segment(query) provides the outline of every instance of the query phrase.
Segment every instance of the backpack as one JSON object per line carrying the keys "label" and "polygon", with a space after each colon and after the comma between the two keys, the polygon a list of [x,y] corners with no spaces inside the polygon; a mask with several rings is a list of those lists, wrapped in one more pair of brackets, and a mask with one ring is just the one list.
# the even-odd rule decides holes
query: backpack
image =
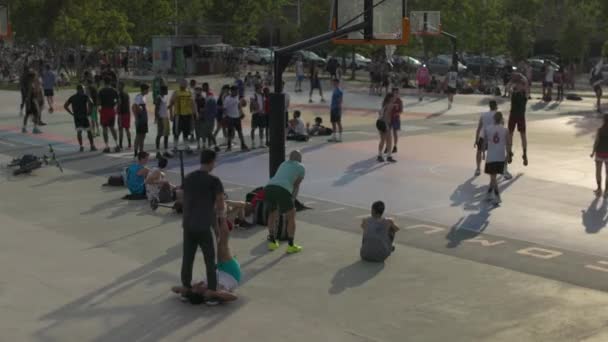
{"label": "backpack", "polygon": [[111,175],[113,176],[109,176],[107,183],[103,185],[105,186],[120,187],[125,186],[125,184],[124,179],[122,175]]}

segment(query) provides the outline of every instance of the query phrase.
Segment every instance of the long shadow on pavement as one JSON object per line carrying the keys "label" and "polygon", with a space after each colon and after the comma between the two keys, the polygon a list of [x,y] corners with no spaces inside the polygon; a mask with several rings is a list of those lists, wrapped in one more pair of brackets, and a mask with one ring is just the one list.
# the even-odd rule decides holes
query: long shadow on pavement
{"label": "long shadow on pavement", "polygon": [[346,289],[358,287],[375,277],[384,267],[384,263],[377,263],[367,262],[360,260],[358,260],[353,263],[338,270],[335,274],[332,280],[332,285],[328,292],[332,295],[336,295],[345,291]]}
{"label": "long shadow on pavement", "polygon": [[350,165],[340,179],[336,180],[333,184],[335,186],[343,186],[347,185],[351,183],[360,177],[382,168],[388,164],[386,163],[378,163],[375,157],[363,160],[354,163]]}
{"label": "long shadow on pavement", "polygon": [[608,224],[608,202],[605,198],[601,200],[601,205],[600,202],[600,198],[596,197],[590,204],[586,210],[581,210],[582,215],[582,222],[585,229],[586,233],[592,234],[596,234]]}

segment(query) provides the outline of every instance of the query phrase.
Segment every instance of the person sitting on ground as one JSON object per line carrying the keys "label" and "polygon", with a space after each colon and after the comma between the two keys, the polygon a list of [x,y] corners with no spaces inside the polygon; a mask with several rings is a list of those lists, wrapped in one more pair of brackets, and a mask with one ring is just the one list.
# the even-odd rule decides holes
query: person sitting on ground
{"label": "person sitting on ground", "polygon": [[164,172],[168,164],[168,160],[164,157],[158,158],[158,167],[152,168],[145,179],[145,186],[148,200],[153,201],[157,201],[157,203],[168,203],[174,200],[173,192],[177,188],[168,181]]}
{"label": "person sitting on ground", "polygon": [[146,166],[150,155],[146,152],[142,151],[138,153],[136,162],[127,168],[126,176],[126,183],[131,195],[131,197],[135,197],[145,199],[146,197],[146,191],[145,180],[148,175],[150,171]]}
{"label": "person sitting on ground", "polygon": [[287,136],[287,140],[302,141],[308,141],[309,137],[307,131],[306,126],[304,122],[301,118],[301,111],[296,110],[293,115],[293,119],[289,121],[289,130]]}
{"label": "person sitting on ground", "polygon": [[371,216],[362,220],[361,227],[363,231],[362,245],[360,251],[360,256],[362,260],[373,262],[382,262],[388,258],[394,249],[393,243],[395,234],[399,229],[392,219],[383,217],[385,209],[385,204],[381,201],[372,203]]}
{"label": "person sitting on ground", "polygon": [[328,136],[332,134],[333,130],[322,125],[323,122],[321,117],[316,117],[314,121],[315,121],[313,126],[311,128],[310,123],[306,123],[306,128],[309,136]]}
{"label": "person sitting on ground", "polygon": [[[233,301],[239,298],[233,293],[241,282],[241,268],[236,258],[232,256],[229,246],[229,229],[219,229],[217,245],[217,291],[213,292],[213,297],[225,302]],[[186,288],[182,286],[176,286],[172,288],[173,292],[180,295],[194,303],[202,303],[206,297],[210,297],[205,279],[200,282],[194,284],[191,289]]]}

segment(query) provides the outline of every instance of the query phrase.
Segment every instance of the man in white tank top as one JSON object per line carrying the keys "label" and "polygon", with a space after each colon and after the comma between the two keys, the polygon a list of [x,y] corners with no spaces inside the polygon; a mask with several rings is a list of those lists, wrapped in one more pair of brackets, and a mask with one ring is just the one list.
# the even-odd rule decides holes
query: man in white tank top
{"label": "man in white tank top", "polygon": [[497,174],[503,174],[505,169],[505,165],[511,161],[511,152],[512,142],[508,129],[504,127],[504,120],[501,112],[496,112],[494,116],[494,125],[484,128],[484,133],[487,143],[487,149],[485,171],[490,177],[490,182],[488,192],[488,200],[491,200],[496,205],[500,204],[501,200],[498,187],[497,178]]}
{"label": "man in white tank top", "polygon": [[480,167],[482,159],[482,155],[486,149],[486,142],[484,137],[485,127],[488,127],[494,125],[494,116],[497,110],[497,103],[494,99],[489,102],[490,111],[481,114],[476,132],[474,146],[477,150],[476,157],[476,166],[475,177],[479,176],[481,172]]}

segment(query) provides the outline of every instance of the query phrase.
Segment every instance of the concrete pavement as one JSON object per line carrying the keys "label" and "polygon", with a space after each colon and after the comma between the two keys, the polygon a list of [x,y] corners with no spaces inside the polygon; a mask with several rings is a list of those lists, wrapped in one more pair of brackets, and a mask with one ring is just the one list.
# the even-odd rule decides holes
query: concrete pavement
{"label": "concrete pavement", "polygon": [[[472,137],[478,114],[486,108],[488,97],[459,95],[451,112],[441,98],[430,98],[420,103],[413,97],[405,96],[404,126],[396,165],[375,164],[376,141],[373,123],[380,99],[352,89],[346,93],[345,143],[332,145],[319,138],[304,144],[288,143],[288,149],[301,148],[308,172],[300,198],[315,209],[299,214],[297,240],[305,247],[303,254],[286,257],[281,251],[266,253],[263,228],[235,232],[230,243],[246,274],[238,302],[215,308],[195,307],[181,303],[167,291],[178,282],[181,251],[180,218],[162,209],[154,213],[143,203],[122,201],[123,189],[100,188],[107,175],[116,173],[131,160],[129,154],[76,153],[70,117],[60,111],[46,118],[49,123],[40,137],[15,132],[17,94],[0,91],[0,165],[19,153],[44,150],[47,142],[53,142],[67,172],[61,176],[56,168],[46,168],[24,177],[12,177],[2,168],[0,187],[5,199],[0,202],[0,248],[3,256],[0,260],[0,341],[183,341],[207,338],[225,341],[308,341],[312,339],[325,341],[601,341],[606,337],[608,262],[606,246],[606,203],[591,196],[593,165],[588,155],[597,121],[585,102],[541,105],[532,100],[529,107],[530,167],[522,167],[519,154],[511,168],[516,180],[502,183],[504,204],[499,208],[489,208],[482,200],[487,177],[472,178],[474,154]],[[359,222],[375,199],[383,199],[401,227],[395,254],[382,266],[358,261]],[[216,173],[224,180],[231,198],[242,198],[249,189],[266,183],[268,160],[264,149],[248,153],[222,153]],[[308,117],[327,115],[326,104],[307,104],[307,94],[292,94],[293,108],[301,108]],[[172,159],[170,177],[178,183],[178,165]],[[196,168],[196,156],[186,159],[186,170]],[[196,274],[203,273],[200,254]],[[508,103],[500,106],[508,113]]]}

